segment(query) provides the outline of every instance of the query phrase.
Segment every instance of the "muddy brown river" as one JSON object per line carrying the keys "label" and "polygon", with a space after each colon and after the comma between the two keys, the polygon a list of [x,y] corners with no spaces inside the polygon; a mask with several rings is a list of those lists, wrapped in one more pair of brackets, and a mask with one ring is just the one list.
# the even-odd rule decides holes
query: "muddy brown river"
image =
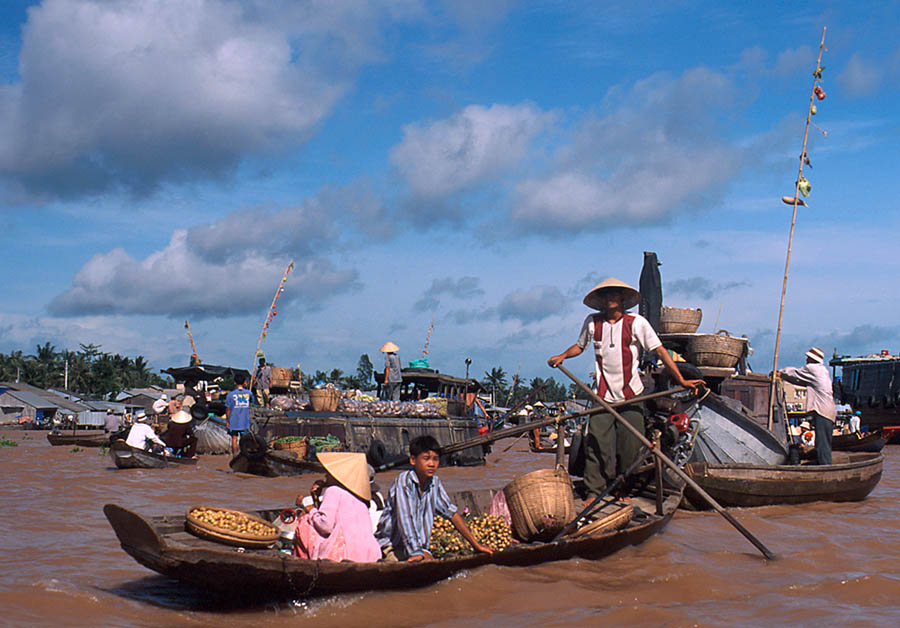
{"label": "muddy brown river", "polygon": [[[347,595],[300,602],[231,607],[140,566],[121,549],[101,510],[110,501],[144,514],[183,512],[192,505],[218,505],[241,509],[289,506],[298,492],[305,492],[314,478],[261,478],[230,473],[224,456],[203,456],[195,469],[119,470],[97,449],[49,446],[45,432],[9,431],[0,434],[19,443],[17,447],[0,447],[0,531],[0,625],[44,627],[75,626],[271,627],[298,626],[334,627],[459,626],[818,626],[898,626],[900,617],[900,446],[887,446],[883,480],[865,502],[737,509],[735,516],[780,557],[768,562],[717,514],[679,512],[662,534],[598,562],[575,559],[526,568],[483,567],[422,589]],[[509,441],[498,443],[482,468],[443,468],[439,474],[450,490],[503,486],[518,474],[554,464],[552,455],[528,453],[524,438],[502,453]],[[380,474],[378,483],[386,488],[397,473]]]}

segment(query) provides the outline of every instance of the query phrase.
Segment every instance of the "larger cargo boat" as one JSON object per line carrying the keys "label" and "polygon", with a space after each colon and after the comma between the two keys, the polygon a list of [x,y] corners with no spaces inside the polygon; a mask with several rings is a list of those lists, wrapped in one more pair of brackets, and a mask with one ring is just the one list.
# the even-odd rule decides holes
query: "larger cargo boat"
{"label": "larger cargo boat", "polygon": [[836,395],[843,403],[847,403],[861,412],[861,423],[868,426],[869,430],[893,426],[900,426],[900,356],[891,356],[886,351],[879,355],[852,357],[835,355],[829,363],[834,369],[841,368],[841,380],[835,386]]}

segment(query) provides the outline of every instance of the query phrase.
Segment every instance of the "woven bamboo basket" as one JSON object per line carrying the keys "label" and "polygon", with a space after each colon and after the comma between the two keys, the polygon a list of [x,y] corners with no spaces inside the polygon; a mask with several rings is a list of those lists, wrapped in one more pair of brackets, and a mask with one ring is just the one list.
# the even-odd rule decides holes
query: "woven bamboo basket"
{"label": "woven bamboo basket", "polygon": [[332,412],[336,411],[341,395],[340,391],[333,389],[314,389],[309,391],[310,403],[314,411],[325,412]]}
{"label": "woven bamboo basket", "polygon": [[543,540],[551,540],[563,527],[574,519],[576,514],[572,484],[568,473],[560,467],[549,469],[543,469],[520,476],[503,489],[510,513],[513,530],[522,541]]}
{"label": "woven bamboo basket", "polygon": [[277,450],[291,451],[296,453],[299,458],[303,459],[306,455],[308,447],[308,440],[305,437],[301,440],[290,440],[292,441],[277,440],[273,442],[273,448]]}
{"label": "woven bamboo basket", "polygon": [[[249,548],[264,548],[270,546],[278,540],[280,532],[275,526],[259,517],[235,510],[219,507],[195,506],[188,509],[186,515],[186,527],[187,531],[201,538],[225,544]],[[192,514],[197,509],[214,510],[222,513],[231,514],[238,518],[245,518],[263,525],[269,531],[264,534],[257,534],[233,530],[221,527],[199,519],[196,515]]]}
{"label": "woven bamboo basket", "polygon": [[688,361],[698,366],[723,367],[731,368],[735,366],[743,353],[745,342],[743,338],[732,338],[726,330],[721,330],[716,334],[703,334],[691,338],[688,343],[687,355]]}
{"label": "woven bamboo basket", "polygon": [[661,312],[660,329],[661,333],[696,333],[702,319],[702,309],[679,308],[663,306]]}

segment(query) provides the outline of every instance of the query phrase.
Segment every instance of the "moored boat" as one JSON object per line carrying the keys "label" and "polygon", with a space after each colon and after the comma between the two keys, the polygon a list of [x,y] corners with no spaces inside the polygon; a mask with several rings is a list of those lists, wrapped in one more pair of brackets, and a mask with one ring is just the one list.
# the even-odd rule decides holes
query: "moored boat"
{"label": "moored boat", "polygon": [[324,469],[321,464],[316,461],[299,458],[295,452],[267,449],[258,455],[249,455],[243,451],[238,452],[229,463],[230,468],[235,472],[246,473],[268,477],[292,476],[308,473],[322,473]]}
{"label": "moored boat", "polygon": [[876,453],[882,450],[886,442],[882,430],[878,429],[871,432],[844,434],[837,436],[833,436],[832,447],[833,451],[862,452],[867,452]]}
{"label": "moored boat", "polygon": [[182,467],[196,465],[198,459],[158,454],[142,449],[132,447],[122,440],[114,440],[110,446],[110,455],[113,459],[116,466],[121,469],[128,468],[151,468]]}
{"label": "moored boat", "polygon": [[[711,464],[706,462],[693,462],[686,465],[684,470],[698,485],[724,506],[748,507],[781,504],[796,504],[817,501],[858,501],[864,499],[877,485],[882,475],[883,455],[879,453],[834,453],[835,464],[829,465],[800,464],[796,465]],[[698,508],[705,508],[705,503],[689,487],[685,494],[691,504]]]}
{"label": "moored boat", "polygon": [[[104,512],[125,551],[145,567],[188,584],[234,598],[236,594],[248,600],[294,599],[361,591],[412,588],[425,586],[447,578],[460,571],[490,564],[522,567],[572,558],[599,559],[627,546],[640,544],[664,528],[674,514],[682,494],[681,489],[667,493],[663,503],[662,514],[656,514],[655,500],[636,496],[627,505],[634,508],[634,516],[620,528],[566,537],[556,542],[515,544],[493,554],[464,555],[417,562],[384,562],[366,563],[319,561],[296,558],[274,548],[238,551],[234,548],[196,537],[186,531],[186,515],[143,516],[114,504],[106,504]],[[457,493],[451,496],[459,507],[475,514],[486,512],[495,491],[479,490]],[[275,509],[252,513],[272,522],[282,510]],[[624,504],[611,503],[610,508],[624,509]]]}
{"label": "moored boat", "polygon": [[108,446],[110,442],[109,435],[103,431],[84,431],[72,433],[53,432],[47,433],[47,439],[52,446],[66,446],[95,447]]}

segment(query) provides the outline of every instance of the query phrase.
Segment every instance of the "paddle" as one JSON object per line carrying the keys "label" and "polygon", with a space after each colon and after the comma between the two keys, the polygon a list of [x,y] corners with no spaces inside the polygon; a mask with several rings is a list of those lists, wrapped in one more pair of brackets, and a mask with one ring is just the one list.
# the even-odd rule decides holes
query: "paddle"
{"label": "paddle", "polygon": [[656,447],[642,434],[625,420],[610,404],[599,396],[561,364],[556,367],[582,389],[607,412],[611,414],[620,424],[627,429],[656,456],[679,476],[694,490],[715,510],[721,515],[747,539],[768,559],[773,559],[777,556],[761,542],[720,505],[715,500],[681,469]]}

